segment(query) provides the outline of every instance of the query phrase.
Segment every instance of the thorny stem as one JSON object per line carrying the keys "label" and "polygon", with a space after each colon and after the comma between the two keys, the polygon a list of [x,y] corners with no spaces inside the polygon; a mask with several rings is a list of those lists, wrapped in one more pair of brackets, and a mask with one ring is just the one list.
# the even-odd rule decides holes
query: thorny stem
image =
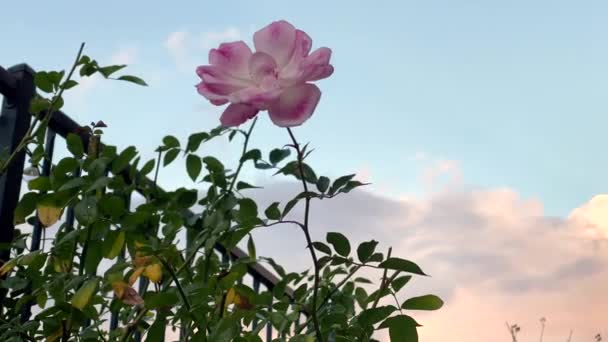
{"label": "thorny stem", "polygon": [[[384,269],[383,275],[380,288],[377,295],[375,300],[374,301],[372,308],[376,308],[377,306],[383,291],[388,284],[387,277],[388,269]],[[387,259],[391,258],[390,257],[392,252],[392,247],[388,249]]]}
{"label": "thorny stem", "polygon": [[77,66],[82,54],[85,44],[86,43],[82,42],[73,65],[58,93],[51,102],[49,106],[49,110],[43,120],[41,124],[38,128],[35,133],[32,133],[39,119],[36,117],[34,121],[30,126],[26,132],[23,138],[19,143],[15,149],[7,159],[8,160],[4,161],[0,168],[0,175],[3,175],[6,171],[11,163],[21,151],[25,148],[32,138],[34,136],[38,133],[38,130],[44,127],[44,124],[49,122],[53,113],[53,109],[57,101],[57,99],[61,97],[65,89],[65,85],[71,78]]}
{"label": "thorny stem", "polygon": [[[235,173],[228,188],[228,191],[223,194],[225,195],[231,193],[235,185],[244,164],[243,157],[247,152],[250,137],[257,121],[257,116],[252,122],[246,134],[244,143],[239,164]],[[206,241],[202,240],[195,248],[192,252],[188,257],[184,263],[175,273],[179,275],[184,269],[187,269],[194,260],[199,250],[205,245]],[[204,279],[207,280],[208,276],[207,274],[209,266],[209,261],[210,253],[206,253],[206,263]],[[213,210],[220,201],[220,197],[211,207]]]}
{"label": "thorny stem", "polygon": [[287,130],[297,153],[298,165],[303,187],[306,194],[305,201],[305,205],[304,222],[302,227],[307,243],[314,265],[314,282],[311,314],[317,337],[320,342],[324,342],[317,316],[317,302],[318,290],[320,279],[320,269],[315,250],[312,245],[312,241],[309,229],[309,222],[310,204],[311,198],[308,194],[308,186],[304,176],[303,159],[304,157],[299,144],[290,128],[288,126]]}
{"label": "thorny stem", "polygon": [[191,308],[191,306],[185,293],[177,276],[175,272],[169,263],[163,258],[159,256],[157,256],[158,259],[169,272],[175,283],[177,288],[188,311],[190,314]]}
{"label": "thorny stem", "polygon": [[[257,116],[253,121],[245,137],[245,139],[242,151],[241,158],[246,154],[250,137],[255,125],[257,121]],[[244,164],[244,161],[240,160],[239,159],[239,164],[236,171],[234,176],[229,186],[227,193],[230,193],[233,189],[236,183],[236,181],[241,170]]]}

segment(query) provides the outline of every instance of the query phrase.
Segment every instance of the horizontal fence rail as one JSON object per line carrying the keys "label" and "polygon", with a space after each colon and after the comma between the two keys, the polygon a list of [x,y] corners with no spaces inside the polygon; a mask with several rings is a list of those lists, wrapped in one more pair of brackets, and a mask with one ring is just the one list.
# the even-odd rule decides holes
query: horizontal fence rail
{"label": "horizontal fence rail", "polygon": [[[6,148],[12,152],[24,136],[29,127],[32,116],[29,112],[29,102],[36,95],[34,81],[35,71],[25,64],[20,64],[7,70],[0,66],[0,92],[4,97],[0,119],[0,150]],[[15,228],[13,224],[14,212],[20,197],[26,152],[21,151],[8,170],[0,179],[0,243],[8,244],[12,242],[15,232]],[[44,160],[41,175],[49,175],[53,165],[52,160],[56,137],[65,138],[71,133],[79,135],[86,151],[89,145],[90,133],[62,111],[57,111],[51,114],[45,144],[45,152],[48,157]],[[272,272],[259,263],[249,263],[248,268],[248,273],[253,279],[253,289],[257,294],[260,290],[260,284],[270,291],[281,281]],[[215,248],[223,257],[224,261],[244,259],[249,257],[247,253],[237,246],[229,251],[222,245],[218,243]],[[32,228],[31,246],[32,251],[40,249],[42,227],[37,220]],[[137,185],[136,191],[143,196],[143,189],[153,186],[153,180],[136,173]],[[74,207],[67,207],[65,217],[65,223],[68,230],[74,228]],[[31,318],[31,305],[24,305],[21,315],[23,322]],[[0,261],[4,262],[10,259],[10,250],[0,250]],[[118,316],[113,313],[110,322],[110,329],[116,329],[119,324]],[[121,175],[127,184],[133,184],[127,168]],[[273,336],[271,324],[266,329],[266,341],[271,341]],[[147,289],[148,283],[142,278],[140,282],[140,293]],[[7,290],[0,290],[0,312],[2,312],[2,300],[7,294]],[[187,209],[184,213],[187,218],[193,217],[195,213]],[[286,295],[293,299],[293,289],[286,288]],[[154,186],[161,195],[166,193],[162,188],[154,184]],[[135,340],[140,341],[141,335],[135,334]],[[118,260],[124,260],[124,252]],[[254,329],[258,324],[255,320],[253,324]],[[131,202],[131,198],[126,198],[127,203]],[[42,115],[49,115],[43,111]]]}

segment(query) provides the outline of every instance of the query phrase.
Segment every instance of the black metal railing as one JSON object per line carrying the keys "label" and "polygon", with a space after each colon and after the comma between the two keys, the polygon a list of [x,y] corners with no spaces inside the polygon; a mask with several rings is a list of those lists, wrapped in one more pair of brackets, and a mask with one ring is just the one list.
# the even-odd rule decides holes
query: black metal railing
{"label": "black metal railing", "polygon": [[[33,117],[29,111],[29,103],[36,94],[36,88],[34,82],[35,71],[26,64],[20,64],[7,69],[0,67],[0,92],[4,97],[0,114],[0,151],[6,149],[10,152],[14,151],[29,129]],[[0,177],[0,245],[8,245],[13,241],[15,233],[14,218],[14,211],[19,201],[24,171],[26,152],[21,151],[10,165],[5,174]],[[53,112],[49,122],[44,149],[46,157],[43,163],[41,176],[49,176],[52,169],[56,137],[65,138],[71,133],[77,134],[81,137],[85,151],[89,145],[89,133],[62,111]],[[248,267],[248,273],[253,279],[253,288],[256,293],[260,292],[260,285],[271,291],[279,281],[277,277],[261,264],[251,263]],[[31,251],[39,250],[41,246],[41,235],[43,228],[36,218],[29,241]],[[236,260],[248,257],[247,253],[237,247],[228,252],[223,246],[218,244],[215,249],[223,255],[224,260]],[[67,207],[64,224],[68,230],[73,229],[74,223],[74,207]],[[138,193],[143,194],[142,190],[152,184],[151,180],[145,177],[138,177]],[[24,305],[21,314],[22,321],[30,320],[31,315],[31,305]],[[7,262],[10,257],[10,250],[0,248],[0,261]],[[110,329],[115,329],[119,327],[119,322],[117,314],[113,313],[110,320]],[[270,323],[266,329],[267,341],[271,341],[273,334]],[[0,289],[0,310],[2,310],[2,301],[7,295],[7,290]],[[143,277],[140,281],[140,289],[146,289],[148,284],[144,283]],[[129,175],[125,173],[124,178],[127,183],[131,182]],[[285,292],[290,298],[293,293],[288,287]],[[194,213],[188,210],[185,215],[193,217]],[[141,339],[141,335],[135,335],[136,341]],[[165,192],[159,187],[155,187],[162,193]],[[132,198],[126,198],[128,204]],[[119,257],[124,259],[124,254]]]}

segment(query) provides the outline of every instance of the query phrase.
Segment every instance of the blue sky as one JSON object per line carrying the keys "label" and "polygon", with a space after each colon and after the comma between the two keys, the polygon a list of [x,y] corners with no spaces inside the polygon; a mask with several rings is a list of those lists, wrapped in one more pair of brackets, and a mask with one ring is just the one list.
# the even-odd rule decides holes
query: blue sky
{"label": "blue sky", "polygon": [[[362,191],[313,208],[313,239],[322,239],[326,231],[340,230],[358,242],[374,238],[389,243],[405,257],[420,263],[433,277],[414,284],[412,291],[419,295],[423,289],[446,297],[445,309],[424,317],[424,341],[488,341],[500,336],[506,341],[505,320],[522,325],[522,341],[538,340],[538,317],[548,317],[547,341],[564,341],[571,328],[575,331],[573,341],[591,341],[600,328],[606,330],[608,263],[608,163],[606,133],[608,114],[608,2],[602,1],[301,1],[182,1],[178,2],[106,1],[92,8],[78,1],[31,3],[13,1],[2,5],[0,65],[5,67],[25,61],[37,70],[68,68],[81,42],[87,42],[86,52],[104,64],[128,63],[127,73],[143,77],[151,86],[144,88],[125,83],[90,79],[66,95],[66,112],[82,123],[103,119],[108,125],[105,140],[123,147],[133,143],[149,158],[164,135],[173,134],[184,140],[192,132],[208,130],[218,125],[222,108],[209,105],[195,90],[195,66],[207,63],[208,50],[223,41],[241,39],[249,42],[254,31],[277,19],[285,19],[311,35],[314,48],[326,46],[333,50],[334,76],[318,83],[324,94],[312,119],[294,130],[301,141],[311,141],[316,150],[310,160],[318,173],[333,176],[356,172],[373,182],[372,191]],[[301,240],[295,239],[293,229],[255,231],[259,251],[284,263],[290,270],[309,265]],[[264,204],[289,198],[298,191],[295,184],[272,182],[258,173],[246,171],[244,177],[268,188],[253,195]],[[251,145],[266,150],[288,143],[287,132],[273,126],[263,113]],[[241,146],[221,142],[201,150],[235,164]],[[166,187],[193,186],[182,169],[174,167],[161,171],[161,183]],[[443,189],[437,176],[455,179]]]}
{"label": "blue sky", "polygon": [[[66,112],[83,122],[100,119],[109,122],[108,139],[124,146],[137,137],[136,145],[149,152],[166,133],[184,138],[190,133],[215,127],[221,109],[207,106],[193,88],[198,79],[188,66],[207,63],[207,49],[221,37],[232,37],[231,31],[249,42],[251,33],[274,20],[285,19],[309,33],[316,47],[327,46],[333,49],[334,76],[319,83],[324,95],[314,117],[296,132],[301,140],[311,140],[317,149],[313,161],[319,172],[336,175],[367,169],[373,180],[396,194],[421,191],[418,179],[420,166],[413,156],[423,154],[432,158],[458,162],[466,184],[484,187],[510,187],[523,195],[542,200],[547,214],[563,216],[596,194],[607,191],[605,176],[608,170],[605,136],[608,86],[608,4],[600,1],[388,1],[368,2],[312,1],[300,2],[268,1],[183,1],[171,4],[166,2],[110,1],[91,8],[78,1],[40,2],[36,5],[20,2],[4,3],[0,26],[2,49],[0,65],[9,66],[26,60],[36,70],[68,68],[81,41],[87,42],[86,52],[107,65],[115,55],[128,55],[129,71],[149,81],[149,89],[107,81],[99,82],[67,104]],[[286,132],[272,127],[264,114],[253,146],[267,149],[287,142]],[[164,44],[170,34],[185,31],[187,49],[180,69]]]}

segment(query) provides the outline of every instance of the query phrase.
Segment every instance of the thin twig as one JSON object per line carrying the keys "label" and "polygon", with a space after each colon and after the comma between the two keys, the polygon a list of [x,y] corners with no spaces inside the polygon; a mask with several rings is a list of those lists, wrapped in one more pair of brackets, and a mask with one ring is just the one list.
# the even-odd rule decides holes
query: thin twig
{"label": "thin twig", "polygon": [[[376,297],[373,304],[372,308],[376,308],[381,297],[385,287],[388,286],[387,277],[388,269],[384,269],[383,275],[380,288]],[[390,258],[392,251],[392,247],[390,247],[388,251],[387,258],[388,259]]]}

